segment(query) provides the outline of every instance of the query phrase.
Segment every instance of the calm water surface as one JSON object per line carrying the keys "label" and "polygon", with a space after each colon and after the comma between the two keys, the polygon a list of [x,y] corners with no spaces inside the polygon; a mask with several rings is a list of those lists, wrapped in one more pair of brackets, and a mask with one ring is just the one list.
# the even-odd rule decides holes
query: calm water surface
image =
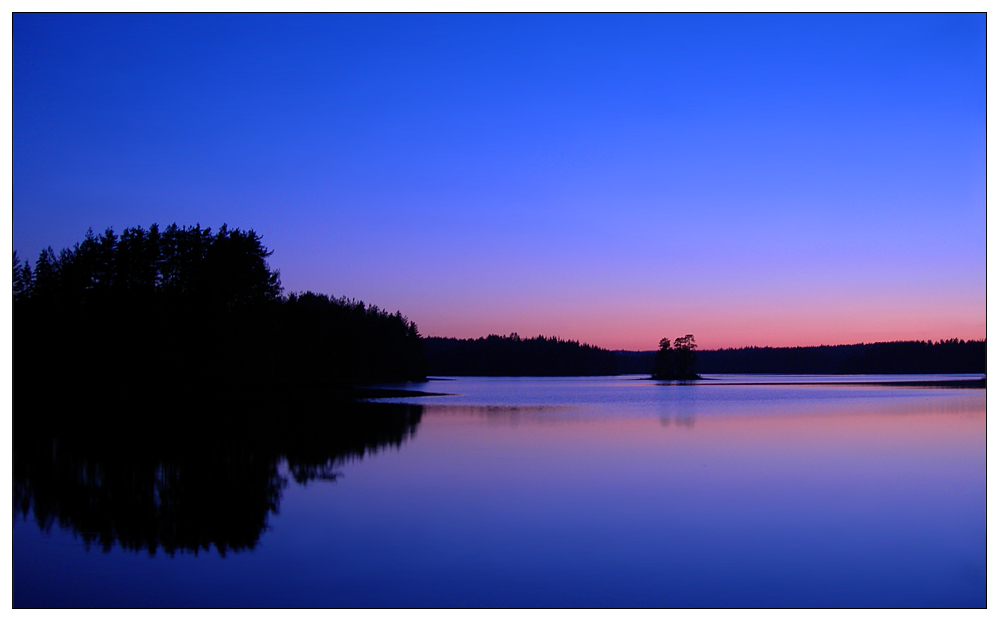
{"label": "calm water surface", "polygon": [[[763,386],[717,376],[743,385],[665,385],[635,378],[463,378],[411,386],[451,396],[389,400],[407,413],[390,431],[330,457],[317,469],[290,458],[257,467],[252,456],[225,457],[227,475],[216,478],[217,460],[199,458],[182,462],[190,474],[171,488],[155,487],[143,509],[152,525],[137,517],[135,504],[109,499],[96,520],[93,496],[117,468],[164,478],[162,463],[143,470],[92,456],[74,457],[71,483],[45,490],[50,449],[19,467],[15,450],[15,522],[13,532],[14,606],[377,607],[471,606],[832,607],[984,607],[986,603],[986,390],[861,386]],[[252,464],[233,474],[233,462]],[[191,494],[192,480],[205,488]]]}

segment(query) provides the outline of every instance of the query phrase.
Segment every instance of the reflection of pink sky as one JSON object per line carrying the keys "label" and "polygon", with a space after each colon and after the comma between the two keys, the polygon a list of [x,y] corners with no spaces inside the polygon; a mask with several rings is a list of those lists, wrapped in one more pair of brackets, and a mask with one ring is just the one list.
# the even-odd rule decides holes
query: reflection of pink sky
{"label": "reflection of pink sky", "polygon": [[[464,569],[475,587],[505,589],[520,579],[548,590],[569,574],[576,592],[631,585],[656,597],[700,586],[709,594],[708,605],[718,604],[717,594],[738,588],[771,589],[782,597],[812,583],[843,593],[848,600],[868,588],[882,590],[891,578],[903,592],[928,588],[950,591],[974,578],[984,592],[986,527],[986,441],[985,391],[958,390],[760,389],[718,387],[719,392],[742,393],[746,399],[705,398],[582,404],[578,406],[426,406],[415,435],[401,445],[344,465],[336,485],[287,489],[273,537],[314,530],[331,539],[358,540],[366,554],[388,532],[394,547],[375,562],[409,568],[410,550]],[[432,576],[426,583],[452,589],[456,578]],[[515,387],[519,380],[490,382]]]}
{"label": "reflection of pink sky", "polygon": [[[692,418],[698,421],[739,421],[771,420],[836,419],[841,424],[869,420],[886,424],[916,416],[938,416],[960,418],[977,418],[985,415],[986,390],[935,389],[882,387],[842,384],[817,387],[804,384],[775,387],[763,385],[715,385],[707,384],[690,388],[699,396],[691,400],[667,399],[657,401],[652,393],[650,399],[627,403],[614,403],[598,400],[552,405],[483,405],[446,401],[461,398],[461,387],[458,396],[426,404],[426,415],[438,419],[485,421],[498,425],[526,423],[535,425],[574,424],[586,421]],[[682,389],[643,383],[633,388],[651,393]],[[512,390],[516,390],[517,380],[510,380]],[[504,380],[484,380],[496,384]]]}
{"label": "reflection of pink sky", "polygon": [[[980,400],[935,400],[873,405],[847,402],[812,406],[806,411],[773,416],[671,415],[640,417],[573,418],[570,413],[544,409],[512,409],[464,407],[427,408],[417,440],[400,457],[411,458],[447,477],[457,476],[452,469],[460,463],[464,471],[474,464],[475,476],[500,485],[524,477],[587,487],[604,482],[632,481],[636,487],[684,487],[684,477],[715,486],[718,492],[744,493],[743,484],[763,493],[792,485],[845,485],[890,491],[932,484],[969,486],[984,485],[986,451],[984,397]],[[658,479],[657,471],[672,478],[667,483]]]}
{"label": "reflection of pink sky", "polygon": [[[894,523],[901,514],[920,522],[939,514],[957,515],[959,523],[976,525],[985,511],[986,449],[984,395],[979,399],[919,399],[907,404],[836,403],[773,415],[694,415],[664,412],[662,416],[580,417],[559,408],[427,407],[415,437],[396,450],[386,450],[344,466],[344,481],[326,495],[289,492],[288,511],[294,503],[331,504],[343,512],[345,495],[377,489],[366,501],[380,503],[386,512],[398,512],[400,502],[424,506],[462,498],[452,509],[456,522],[481,523],[483,510],[498,524],[543,523],[550,519],[561,528],[567,519],[666,524],[718,522],[719,535],[757,524],[760,528],[794,528],[826,521],[848,528],[857,523]],[[583,513],[570,519],[564,511],[565,506],[587,507]],[[901,533],[911,525],[897,523]]]}

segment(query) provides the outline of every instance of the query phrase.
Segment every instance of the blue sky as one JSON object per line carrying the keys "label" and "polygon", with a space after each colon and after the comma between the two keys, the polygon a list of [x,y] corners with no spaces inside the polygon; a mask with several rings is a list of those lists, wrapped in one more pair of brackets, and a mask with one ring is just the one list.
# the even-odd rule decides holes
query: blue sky
{"label": "blue sky", "polygon": [[552,334],[614,348],[653,349],[661,337],[695,333],[701,346],[806,345],[901,339],[985,338],[986,15],[70,15],[13,15],[13,242],[22,258],[79,241],[87,230],[161,223],[239,226],[261,232],[287,291],[311,290],[361,299],[415,319],[424,334],[469,337],[491,333]]}

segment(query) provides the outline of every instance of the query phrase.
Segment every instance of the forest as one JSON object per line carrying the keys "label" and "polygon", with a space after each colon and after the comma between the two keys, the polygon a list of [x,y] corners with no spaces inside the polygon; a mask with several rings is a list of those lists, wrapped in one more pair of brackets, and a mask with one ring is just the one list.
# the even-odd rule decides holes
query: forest
{"label": "forest", "polygon": [[752,347],[699,352],[695,369],[701,373],[833,374],[909,374],[932,373],[986,373],[986,341],[949,339],[937,341],[903,341],[845,345],[806,347]]}
{"label": "forest", "polygon": [[428,374],[448,376],[573,376],[612,375],[623,373],[618,357],[615,352],[570,340],[541,336],[523,339],[516,332],[507,336],[493,335],[476,339],[464,339],[433,337],[424,338]]}
{"label": "forest", "polygon": [[491,335],[480,339],[424,338],[428,375],[483,376],[612,375],[625,374],[649,375],[662,380],[688,380],[709,373],[834,374],[986,373],[986,345],[984,340],[907,341],[812,347],[751,347],[735,349],[698,350],[692,335],[660,341],[660,349],[649,351],[613,351],[552,337],[522,338],[515,334],[508,336]]}
{"label": "forest", "polygon": [[47,247],[32,266],[13,255],[13,375],[18,397],[49,398],[56,386],[58,393],[84,395],[158,394],[164,398],[181,393],[212,391],[243,394],[274,390],[348,387],[361,382],[419,380],[425,377],[423,350],[417,326],[398,312],[390,313],[356,300],[309,292],[283,296],[279,273],[266,263],[271,253],[254,230],[171,226],[153,226],[128,228],[118,234],[109,229],[99,236],[89,230],[82,241],[58,253]]}

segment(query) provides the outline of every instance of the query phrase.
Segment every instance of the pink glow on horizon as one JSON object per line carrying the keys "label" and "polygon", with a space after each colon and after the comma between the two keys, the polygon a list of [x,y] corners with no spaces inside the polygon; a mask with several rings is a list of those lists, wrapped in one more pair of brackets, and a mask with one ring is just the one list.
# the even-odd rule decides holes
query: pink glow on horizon
{"label": "pink glow on horizon", "polygon": [[577,322],[511,321],[507,322],[469,321],[435,329],[433,325],[419,324],[422,335],[467,339],[483,337],[492,334],[507,335],[514,332],[525,338],[541,335],[577,341],[604,348],[642,351],[656,349],[662,337],[676,338],[685,334],[694,334],[700,349],[719,349],[749,347],[808,347],[822,345],[845,345],[892,341],[937,341],[955,338],[967,340],[985,340],[985,328],[969,322],[956,322],[951,325],[922,321],[918,318],[893,322],[889,317],[878,321],[870,320],[864,326],[845,318],[839,322],[829,322],[822,325],[809,325],[804,321],[774,319],[772,323],[760,323],[755,326],[742,323],[728,326],[711,325],[710,321],[694,321],[684,324],[669,321],[670,327],[662,327],[665,323],[653,319],[643,322],[630,322],[625,330],[581,325]]}
{"label": "pink glow on horizon", "polygon": [[410,318],[416,320],[423,335],[462,338],[476,338],[494,334],[506,335],[514,331],[524,338],[543,335],[578,341],[608,349],[641,350],[657,349],[660,338],[694,334],[701,349],[716,349],[755,346],[785,347],[831,345],[907,340],[938,340],[947,339],[981,340],[986,338],[984,313],[974,308],[963,309],[963,313],[930,306],[905,309],[887,306],[870,308],[870,312],[849,308],[829,308],[806,311],[785,307],[746,309],[729,313],[695,309],[684,309],[669,313],[581,308],[575,313],[534,313],[530,316],[503,309],[481,309],[482,313],[451,313],[442,316],[439,310],[432,319],[421,321],[418,313]]}
{"label": "pink glow on horizon", "polygon": [[13,49],[13,248],[31,262],[44,247],[69,248],[91,227],[97,232],[153,223],[251,228],[261,234],[288,293],[308,290],[362,301],[413,319],[423,335],[475,338],[493,333],[556,336],[611,349],[654,350],[661,338],[693,334],[701,348],[829,345],[898,340],[983,339],[986,333],[987,205],[987,33],[985,13],[894,15],[819,15],[443,16],[15,15]]}

